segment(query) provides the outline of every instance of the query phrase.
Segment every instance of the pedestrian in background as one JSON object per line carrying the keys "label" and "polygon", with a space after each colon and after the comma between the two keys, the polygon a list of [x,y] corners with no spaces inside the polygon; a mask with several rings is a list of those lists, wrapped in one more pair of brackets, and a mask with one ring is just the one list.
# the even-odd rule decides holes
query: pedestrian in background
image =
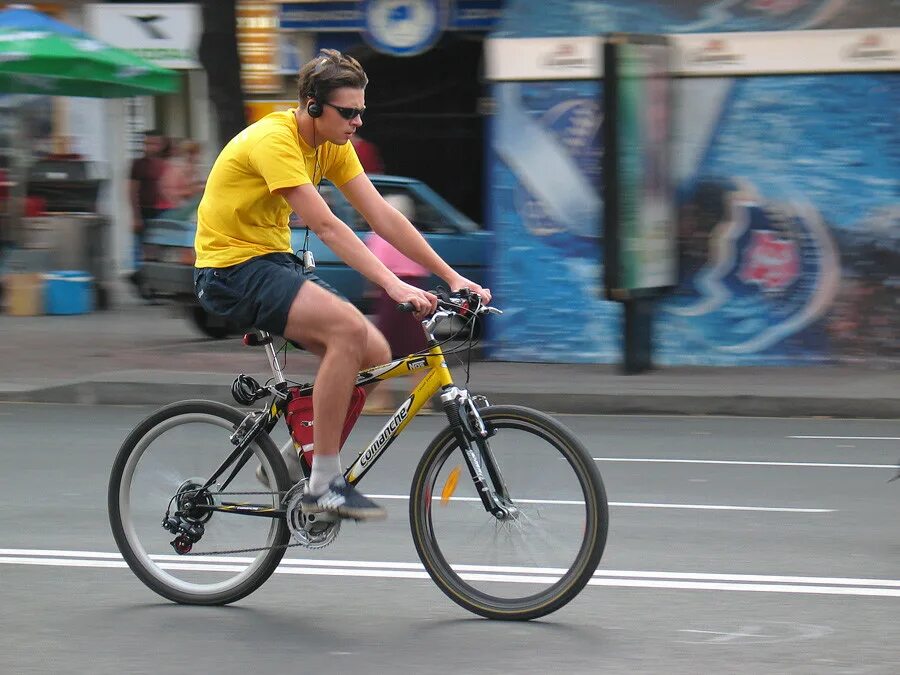
{"label": "pedestrian in background", "polygon": [[384,165],[378,147],[372,142],[360,136],[358,130],[351,138],[351,142],[354,147],[358,158],[365,171],[369,174],[379,174],[384,173]]}
{"label": "pedestrian in background", "polygon": [[[164,165],[161,155],[164,140],[156,130],[144,132],[143,155],[132,162],[129,177],[129,199],[132,209],[132,230],[134,237],[134,261],[135,269],[140,268],[142,243],[146,223],[158,214],[159,184]],[[133,275],[132,279],[136,282],[137,276]]]}
{"label": "pedestrian in background", "polygon": [[160,199],[165,208],[177,208],[187,203],[203,191],[203,183],[199,165],[200,145],[192,140],[181,140],[173,144],[171,155],[167,161],[160,179]]}
{"label": "pedestrian in background", "polygon": [[[413,314],[398,312],[396,302],[380,287],[374,301],[375,323],[388,342],[393,360],[425,349],[426,345],[424,333],[421,323]],[[430,275],[427,269],[410,259],[373,231],[367,235],[365,242],[370,251],[392,272],[405,283],[426,290]],[[364,412],[376,414],[393,412],[396,407],[393,392],[387,382],[368,395]],[[415,208],[412,198],[406,194],[385,194],[385,200],[411,222],[415,222]]]}

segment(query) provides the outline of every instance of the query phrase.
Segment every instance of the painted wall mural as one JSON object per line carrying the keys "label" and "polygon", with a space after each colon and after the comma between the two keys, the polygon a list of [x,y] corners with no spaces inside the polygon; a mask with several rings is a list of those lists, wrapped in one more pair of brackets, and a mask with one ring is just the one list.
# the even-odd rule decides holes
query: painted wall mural
{"label": "painted wall mural", "polygon": [[[850,74],[679,80],[674,153],[677,158],[681,280],[675,293],[659,303],[654,329],[656,361],[665,364],[787,364],[833,361],[900,359],[900,74]],[[613,363],[620,360],[620,307],[601,300],[601,230],[593,231],[603,211],[598,190],[601,144],[598,82],[497,83],[494,88],[499,104],[488,161],[493,199],[489,218],[498,240],[493,291],[512,311],[494,321],[495,359]]]}
{"label": "painted wall mural", "polygon": [[607,32],[695,33],[850,28],[867,27],[894,27],[900,23],[900,0],[677,0],[620,0],[586,1],[508,0],[495,36],[508,37],[592,35]]}
{"label": "painted wall mural", "polygon": [[599,193],[601,132],[597,81],[559,83],[503,83],[495,86],[499,112],[492,123],[489,165],[491,192],[489,220],[495,235],[494,269],[490,285],[500,306],[513,310],[491,320],[495,357],[510,360],[603,362],[616,359],[619,352],[618,305],[597,301],[602,291],[599,265],[601,240],[597,224],[602,208]]}

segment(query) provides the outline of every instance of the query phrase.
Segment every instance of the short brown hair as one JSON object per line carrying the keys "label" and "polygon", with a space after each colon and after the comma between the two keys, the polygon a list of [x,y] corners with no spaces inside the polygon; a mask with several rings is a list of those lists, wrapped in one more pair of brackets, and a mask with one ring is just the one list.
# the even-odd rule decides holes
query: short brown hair
{"label": "short brown hair", "polygon": [[362,67],[357,60],[336,50],[330,49],[322,49],[319,55],[302,66],[299,72],[298,81],[298,98],[301,104],[306,103],[310,98],[314,98],[320,103],[326,103],[329,95],[333,90],[343,87],[364,89],[368,83],[368,79]]}

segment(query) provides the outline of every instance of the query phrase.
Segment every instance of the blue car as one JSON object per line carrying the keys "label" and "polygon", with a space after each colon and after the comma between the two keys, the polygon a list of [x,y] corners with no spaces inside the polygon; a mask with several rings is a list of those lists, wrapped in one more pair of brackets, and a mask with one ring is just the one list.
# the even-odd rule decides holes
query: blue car
{"label": "blue car", "polygon": [[[169,300],[184,306],[196,327],[209,337],[222,338],[247,328],[229,325],[220,318],[206,313],[197,302],[193,289],[194,238],[197,220],[198,200],[190,204],[164,212],[149,223],[144,237],[143,264],[139,276],[139,290],[144,297]],[[410,219],[438,254],[454,269],[477,283],[484,285],[492,240],[491,235],[456,209],[424,183],[411,178],[383,175],[370,175],[371,182],[383,196],[402,195],[411,207]],[[316,273],[363,311],[367,311],[370,283],[342,261],[310,231],[308,245],[316,260]],[[367,223],[332,184],[323,181],[320,193],[335,214],[352,228],[361,239],[371,230]],[[292,248],[302,250],[306,228],[292,215]],[[443,282],[434,276],[430,288]]]}

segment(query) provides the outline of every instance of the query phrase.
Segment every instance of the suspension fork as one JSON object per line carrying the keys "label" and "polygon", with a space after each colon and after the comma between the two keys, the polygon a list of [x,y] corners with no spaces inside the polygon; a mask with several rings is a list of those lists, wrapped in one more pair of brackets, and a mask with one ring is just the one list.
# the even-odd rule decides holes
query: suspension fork
{"label": "suspension fork", "polygon": [[[474,399],[481,399],[484,403],[479,407],[484,407],[488,404],[484,397],[471,397],[466,390],[460,390],[455,386],[448,389],[441,396],[442,405],[448,417],[454,435],[461,450],[477,492],[486,510],[501,521],[515,516],[515,507],[511,506],[508,491],[488,442],[488,438],[492,435],[485,426],[478,411],[479,406]],[[485,468],[493,488],[489,486],[485,478]]]}

